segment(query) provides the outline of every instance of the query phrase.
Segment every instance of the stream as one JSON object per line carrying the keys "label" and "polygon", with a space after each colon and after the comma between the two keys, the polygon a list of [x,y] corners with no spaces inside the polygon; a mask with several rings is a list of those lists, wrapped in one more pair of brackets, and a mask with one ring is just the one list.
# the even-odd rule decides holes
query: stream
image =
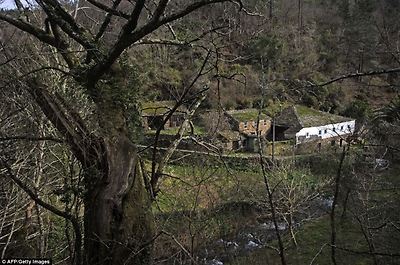
{"label": "stream", "polygon": [[[264,248],[276,238],[273,220],[263,220],[258,220],[257,224],[252,226],[246,227],[235,234],[224,237],[209,243],[206,248],[199,250],[197,256],[200,261],[200,264],[211,265],[222,265],[236,257],[245,256],[258,249]],[[295,218],[294,229],[298,229],[306,222],[317,218],[326,214],[330,211],[333,202],[331,198],[315,197],[310,203],[308,208],[302,212],[297,214]],[[277,222],[278,230],[284,234],[288,232],[288,223],[279,221]]]}

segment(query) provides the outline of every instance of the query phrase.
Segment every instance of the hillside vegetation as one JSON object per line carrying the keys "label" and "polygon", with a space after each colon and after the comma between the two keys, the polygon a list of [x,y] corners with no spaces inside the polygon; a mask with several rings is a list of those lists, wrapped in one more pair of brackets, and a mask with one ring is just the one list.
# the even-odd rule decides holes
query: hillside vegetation
{"label": "hillside vegetation", "polygon": [[361,119],[373,109],[389,103],[398,93],[399,74],[373,75],[346,79],[321,87],[315,86],[345,74],[364,73],[375,70],[397,68],[399,64],[399,52],[398,47],[400,26],[396,15],[400,10],[400,4],[395,1],[376,1],[372,0],[358,1],[341,0],[337,1],[297,1],[273,1],[272,15],[269,11],[269,4],[262,1],[250,1],[245,5],[252,15],[238,14],[226,4],[203,10],[185,19],[185,28],[176,28],[176,33],[183,42],[192,40],[212,27],[216,20],[226,22],[230,27],[217,30],[194,45],[195,49],[187,49],[183,47],[157,47],[135,54],[134,58],[139,64],[145,79],[145,96],[154,99],[168,99],[176,97],[179,90],[188,82],[188,78],[192,75],[188,66],[200,64],[201,60],[197,45],[201,47],[203,42],[212,42],[221,59],[218,62],[218,74],[212,77],[213,96],[208,98],[204,108],[212,107],[217,108],[220,102],[225,109],[239,109],[259,106],[262,85],[266,86],[265,96],[267,101],[288,101],[306,105],[321,110]]}

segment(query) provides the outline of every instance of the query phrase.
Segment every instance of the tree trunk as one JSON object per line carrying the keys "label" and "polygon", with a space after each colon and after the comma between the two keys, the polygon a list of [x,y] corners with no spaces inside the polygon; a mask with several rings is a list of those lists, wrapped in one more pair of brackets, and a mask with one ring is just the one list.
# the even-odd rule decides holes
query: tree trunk
{"label": "tree trunk", "polygon": [[135,101],[135,88],[129,83],[134,81],[126,66],[115,63],[103,81],[91,87],[89,81],[87,89],[91,94],[96,107],[100,129],[100,144],[83,156],[89,156],[88,162],[84,163],[85,172],[86,189],[84,223],[85,237],[85,265],[98,265],[121,264],[132,265],[136,264],[145,265],[152,263],[152,242],[154,226],[154,221],[151,209],[151,198],[145,187],[144,175],[139,164],[136,148],[130,139],[131,133],[129,126],[129,120],[136,117],[138,113],[127,107]]}
{"label": "tree trunk", "polygon": [[[95,103],[98,117],[99,132],[95,135],[88,130],[80,116],[61,99],[52,95],[41,83],[33,79],[30,86],[30,92],[47,117],[65,138],[75,156],[81,162],[84,173],[85,196],[84,201],[85,208],[84,217],[84,257],[83,261],[84,265],[135,264],[147,265],[151,263],[154,221],[151,209],[151,199],[145,187],[143,175],[140,169],[136,148],[129,138],[130,133],[128,122],[130,111],[127,107],[132,100],[133,88],[127,85],[128,74],[123,67],[116,66],[100,85],[83,83]],[[80,251],[80,241],[76,246]],[[139,115],[136,111],[130,115]]]}
{"label": "tree trunk", "polygon": [[90,265],[129,264],[151,264],[152,244],[154,222],[151,207],[151,200],[145,188],[143,176],[138,163],[135,147],[126,136],[118,136],[111,139],[104,139],[103,161],[99,163],[99,168],[86,168],[87,179],[96,180],[96,183],[86,183],[88,189],[85,200],[85,215],[84,219],[85,233],[85,264]]}

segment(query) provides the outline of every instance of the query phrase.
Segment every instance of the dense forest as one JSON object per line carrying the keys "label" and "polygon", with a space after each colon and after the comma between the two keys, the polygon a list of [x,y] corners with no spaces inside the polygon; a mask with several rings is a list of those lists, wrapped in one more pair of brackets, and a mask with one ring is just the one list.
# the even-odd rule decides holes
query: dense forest
{"label": "dense forest", "polygon": [[[396,17],[399,7],[397,1],[304,1],[294,4],[290,1],[276,1],[271,4],[273,8],[270,12],[270,5],[262,1],[252,1],[248,8],[250,13],[236,13],[235,9],[228,6],[214,7],[187,18],[184,29],[177,28],[176,33],[189,42],[201,35],[203,30],[211,28],[214,23],[226,24],[226,28],[218,29],[217,33],[201,40],[206,43],[211,43],[219,53],[220,59],[218,63],[220,98],[208,99],[211,106],[221,105],[228,109],[256,106],[259,99],[261,74],[267,71],[268,95],[270,100],[289,100],[302,103],[322,110],[350,115],[363,115],[369,110],[387,103],[396,96],[397,74],[383,75],[368,75],[344,80],[321,87],[315,86],[345,74],[365,73],[376,70],[398,68],[398,52],[397,48],[399,27]],[[155,98],[168,98],[185,80],[187,74],[182,68],[188,71],[186,62],[200,60],[196,51],[173,47],[157,47],[140,54],[148,60],[136,55],[134,57],[145,63],[144,68],[151,82],[146,82]],[[355,100],[357,105],[349,104]],[[157,58],[156,62],[148,58]]]}
{"label": "dense forest", "polygon": [[[398,211],[400,183],[400,2],[396,0],[137,0],[24,0],[0,0],[0,184],[0,257],[3,264],[13,259],[51,259],[52,264],[97,265],[106,264],[203,264],[209,265],[274,264],[400,264],[400,216]],[[285,127],[278,122],[287,106],[301,106],[295,116],[316,114],[356,121],[351,133],[340,135],[340,146],[333,140],[329,140],[326,148],[297,147],[297,139],[275,140]],[[254,152],[221,148],[223,141],[244,137],[232,129],[230,113],[243,113],[250,108],[255,114],[244,126],[254,127],[255,133],[245,140],[247,145],[254,138]],[[172,102],[155,127],[149,131],[146,110],[153,108],[155,117],[163,107],[156,102]],[[179,126],[166,130],[165,126],[175,119]],[[260,126],[268,127],[263,137]]]}

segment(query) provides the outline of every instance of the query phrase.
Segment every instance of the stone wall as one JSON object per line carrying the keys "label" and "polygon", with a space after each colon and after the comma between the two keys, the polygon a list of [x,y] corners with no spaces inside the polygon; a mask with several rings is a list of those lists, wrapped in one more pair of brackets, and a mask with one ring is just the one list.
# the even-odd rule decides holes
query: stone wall
{"label": "stone wall", "polygon": [[[252,121],[240,122],[239,125],[239,132],[246,134],[251,134],[256,135],[257,133],[257,121],[254,121],[250,120]],[[265,135],[271,128],[271,121],[269,120],[260,120],[259,123],[259,130],[261,133],[261,135]]]}
{"label": "stone wall", "polygon": [[297,144],[295,148],[295,152],[296,154],[317,153],[328,151],[332,151],[336,152],[340,150],[342,146],[347,144],[346,139],[339,136],[335,137],[334,137],[322,139],[318,139],[314,141],[310,141],[299,144]]}

